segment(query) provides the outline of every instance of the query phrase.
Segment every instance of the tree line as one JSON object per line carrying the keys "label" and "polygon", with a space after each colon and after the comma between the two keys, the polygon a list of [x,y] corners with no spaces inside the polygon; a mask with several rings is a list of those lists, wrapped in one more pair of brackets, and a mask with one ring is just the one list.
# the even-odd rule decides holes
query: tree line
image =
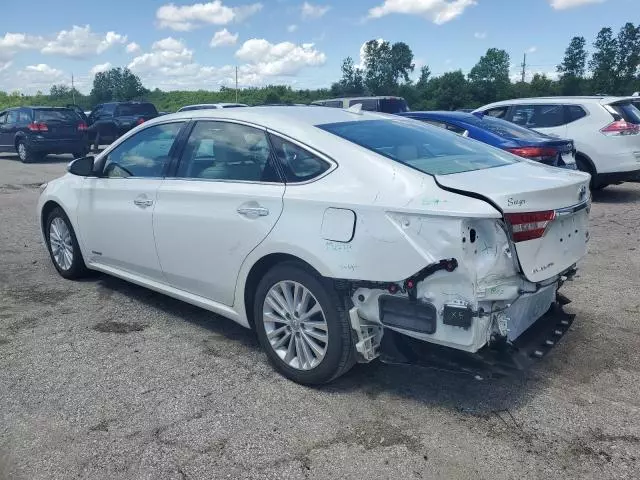
{"label": "tree line", "polygon": [[[628,22],[616,33],[609,27],[602,28],[593,40],[591,55],[587,50],[587,40],[581,36],[573,37],[565,51],[563,61],[556,66],[557,79],[553,79],[544,74],[535,73],[530,81],[511,81],[511,60],[509,54],[503,49],[489,48],[467,75],[458,69],[435,77],[427,65],[421,67],[418,79],[414,82],[411,77],[415,70],[414,55],[407,43],[372,40],[365,44],[362,65],[356,65],[352,57],[345,58],[341,67],[341,78],[327,89],[297,90],[281,85],[241,89],[238,93],[238,101],[252,105],[267,103],[306,103],[329,97],[363,95],[397,95],[405,98],[413,110],[453,110],[459,108],[471,108],[495,101],[511,98],[564,95],[628,95],[640,90],[640,27]],[[218,91],[166,91],[146,89],[138,77],[126,68],[115,68],[96,74],[90,95],[85,95],[65,85],[53,85],[48,94],[22,95],[18,92],[8,93],[0,91],[0,108],[31,104],[59,106],[74,103],[87,110],[99,103],[115,100],[145,100],[153,102],[160,111],[175,111],[183,105],[202,103],[233,102],[237,99],[235,89],[223,87]]]}

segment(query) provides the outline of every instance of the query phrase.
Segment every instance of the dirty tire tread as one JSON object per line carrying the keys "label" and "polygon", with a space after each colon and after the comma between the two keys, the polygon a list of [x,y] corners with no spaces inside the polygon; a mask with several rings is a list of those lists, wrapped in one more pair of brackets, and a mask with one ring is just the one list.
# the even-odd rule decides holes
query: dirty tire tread
{"label": "dirty tire tread", "polygon": [[[259,340],[270,361],[281,374],[295,382],[307,385],[319,385],[331,382],[344,374],[353,367],[356,362],[355,344],[345,302],[334,287],[331,281],[319,275],[300,263],[289,261],[278,264],[270,269],[259,282],[254,300],[254,323]],[[277,281],[289,279],[297,281],[291,278],[285,278],[287,271],[301,273],[309,276],[318,283],[322,290],[321,292],[312,291],[321,303],[326,317],[334,314],[339,328],[340,342],[342,346],[339,358],[333,371],[328,376],[317,378],[303,378],[304,376],[314,377],[306,372],[297,371],[286,366],[277,356],[269,344],[264,331],[262,315],[264,296],[268,290],[273,284],[271,279]],[[318,296],[326,295],[329,305],[325,305]],[[327,322],[331,328],[333,322],[327,317]],[[329,308],[333,309],[333,312],[326,313]],[[288,370],[294,374],[287,374]],[[309,289],[309,285],[304,285]]]}
{"label": "dirty tire tread", "polygon": [[[71,280],[83,278],[87,276],[90,270],[86,267],[77,239],[74,229],[68,217],[62,208],[56,206],[49,214],[46,220],[45,225],[46,246],[54,267],[63,278]],[[66,271],[60,269],[53,258],[49,239],[51,222],[57,217],[61,217],[66,223],[70,231],[74,253],[73,262],[71,268]]]}

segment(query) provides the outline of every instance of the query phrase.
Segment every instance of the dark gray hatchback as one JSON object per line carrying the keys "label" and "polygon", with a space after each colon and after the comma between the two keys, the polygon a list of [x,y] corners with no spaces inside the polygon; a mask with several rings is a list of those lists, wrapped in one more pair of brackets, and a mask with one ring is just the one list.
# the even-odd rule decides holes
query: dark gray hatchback
{"label": "dark gray hatchback", "polygon": [[17,152],[21,161],[26,163],[35,161],[49,154],[73,154],[75,158],[85,155],[88,151],[87,126],[77,113],[68,108],[52,107],[16,107],[0,112],[0,152]]}

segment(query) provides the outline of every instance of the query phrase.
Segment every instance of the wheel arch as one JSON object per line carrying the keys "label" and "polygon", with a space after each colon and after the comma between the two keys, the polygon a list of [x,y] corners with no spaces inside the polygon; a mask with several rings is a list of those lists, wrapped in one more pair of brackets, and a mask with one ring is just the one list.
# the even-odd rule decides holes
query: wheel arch
{"label": "wheel arch", "polygon": [[26,135],[23,133],[25,132],[17,132],[14,138],[14,147],[17,151],[18,143],[22,140],[26,140]]}
{"label": "wheel arch", "polygon": [[294,255],[286,253],[271,253],[262,257],[253,264],[246,277],[243,290],[243,305],[247,321],[250,327],[254,330],[254,308],[253,310],[256,289],[260,281],[269,270],[275,266],[282,263],[295,263],[314,274],[321,277],[320,272],[310,264],[304,260]]}
{"label": "wheel arch", "polygon": [[576,154],[576,159],[581,159],[585,161],[592,175],[597,175],[597,170],[594,163],[590,157],[588,155],[581,151],[577,151]]}

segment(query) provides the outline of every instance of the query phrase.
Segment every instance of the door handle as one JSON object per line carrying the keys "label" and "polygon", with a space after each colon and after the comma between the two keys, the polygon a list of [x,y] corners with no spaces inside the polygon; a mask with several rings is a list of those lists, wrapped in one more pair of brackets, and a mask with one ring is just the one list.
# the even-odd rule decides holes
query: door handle
{"label": "door handle", "polygon": [[267,216],[269,214],[269,210],[267,208],[259,206],[253,206],[251,207],[239,207],[237,210],[238,213],[244,216],[251,218],[255,218],[263,216]]}
{"label": "door handle", "polygon": [[137,198],[132,202],[137,206],[142,208],[146,208],[153,205],[153,200],[148,199],[144,198]]}

